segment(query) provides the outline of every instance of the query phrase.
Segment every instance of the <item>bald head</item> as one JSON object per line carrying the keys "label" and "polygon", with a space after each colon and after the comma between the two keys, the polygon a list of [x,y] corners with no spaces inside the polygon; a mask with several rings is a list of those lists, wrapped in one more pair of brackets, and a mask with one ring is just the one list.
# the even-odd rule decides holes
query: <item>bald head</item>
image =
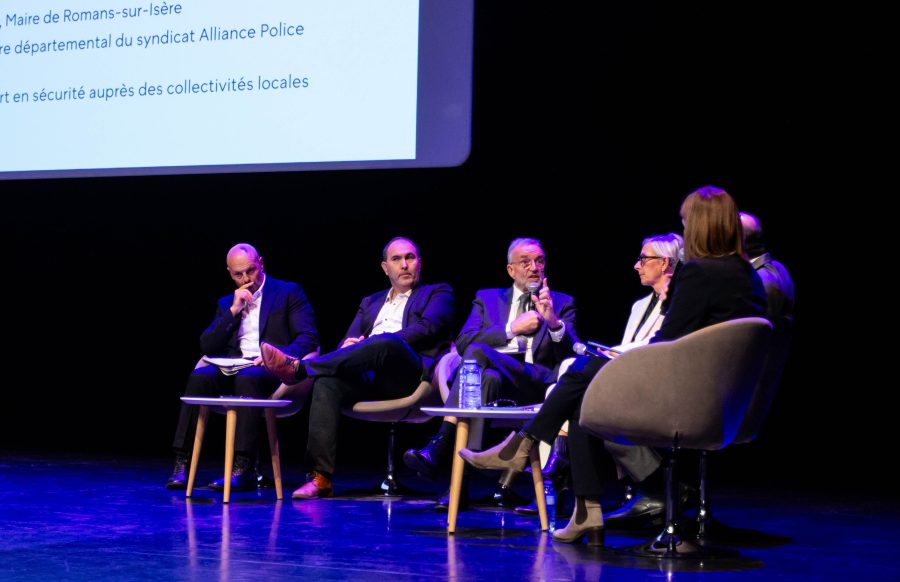
{"label": "bald head", "polygon": [[264,270],[263,261],[254,247],[246,243],[238,243],[229,250],[226,259],[227,271],[238,288],[251,283],[249,289],[251,293],[255,293],[264,282]]}
{"label": "bald head", "polygon": [[226,258],[226,262],[230,262],[234,258],[240,255],[245,255],[250,259],[255,261],[259,259],[259,255],[256,249],[252,245],[245,243],[238,243],[229,250]]}
{"label": "bald head", "polygon": [[739,213],[742,227],[744,251],[749,257],[754,258],[766,253],[761,224],[758,218],[751,214],[743,212]]}

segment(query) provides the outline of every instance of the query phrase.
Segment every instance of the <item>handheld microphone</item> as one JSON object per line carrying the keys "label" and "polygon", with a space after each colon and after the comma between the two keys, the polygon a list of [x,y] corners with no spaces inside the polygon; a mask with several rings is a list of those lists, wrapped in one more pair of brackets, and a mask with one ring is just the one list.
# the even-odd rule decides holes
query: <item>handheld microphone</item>
{"label": "handheld microphone", "polygon": [[589,355],[595,357],[599,357],[603,355],[597,352],[592,348],[580,342],[576,342],[573,346],[573,350],[576,354],[581,355]]}
{"label": "handheld microphone", "polygon": [[541,286],[540,282],[527,282],[526,287],[528,294],[528,298],[525,303],[525,311],[532,310],[534,306],[533,304],[532,295],[538,294]]}

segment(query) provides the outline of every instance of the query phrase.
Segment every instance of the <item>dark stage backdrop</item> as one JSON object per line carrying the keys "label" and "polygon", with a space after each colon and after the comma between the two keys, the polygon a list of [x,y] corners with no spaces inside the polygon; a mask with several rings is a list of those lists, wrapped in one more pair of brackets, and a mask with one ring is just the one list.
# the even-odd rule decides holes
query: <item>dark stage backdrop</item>
{"label": "dark stage backdrop", "polygon": [[[467,313],[476,287],[506,286],[505,248],[514,236],[537,236],[546,243],[549,285],[578,297],[580,336],[606,343],[618,341],[632,302],[644,294],[632,266],[646,235],[680,230],[679,203],[684,194],[708,182],[728,189],[744,209],[762,218],[772,253],[789,267],[799,291],[795,350],[767,428],[756,443],[724,456],[722,471],[736,479],[855,482],[857,464],[874,460],[881,413],[867,412],[884,387],[852,380],[833,342],[857,337],[843,313],[852,283],[830,271],[819,241],[817,199],[837,188],[820,133],[809,131],[816,121],[807,104],[816,89],[806,73],[821,66],[805,47],[813,33],[803,33],[804,12],[772,2],[737,8],[714,2],[670,3],[629,2],[627,7],[542,7],[509,2],[478,2],[476,11],[473,153],[462,167],[446,169],[211,175],[10,182],[0,183],[5,299],[2,340],[7,363],[0,427],[0,450],[167,454],[184,379],[200,355],[197,337],[214,313],[215,299],[233,289],[223,262],[228,247],[241,240],[257,245],[272,276],[302,283],[316,309],[323,346],[332,350],[345,331],[362,296],[386,287],[379,265],[382,245],[395,234],[410,236],[420,244],[426,281],[449,281],[456,290],[459,324]],[[348,422],[342,435],[339,463],[381,463],[384,427]],[[282,425],[288,462],[300,462],[305,441],[303,414]],[[420,445],[434,426],[411,428],[402,444]]]}

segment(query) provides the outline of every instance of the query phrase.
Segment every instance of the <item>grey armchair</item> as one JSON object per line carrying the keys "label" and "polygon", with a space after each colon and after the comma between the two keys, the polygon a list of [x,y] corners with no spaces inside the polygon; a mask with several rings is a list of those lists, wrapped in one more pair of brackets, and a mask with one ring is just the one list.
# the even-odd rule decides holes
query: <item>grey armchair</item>
{"label": "grey armchair", "polygon": [[703,548],[681,538],[676,527],[677,505],[675,468],[678,448],[718,450],[732,443],[737,436],[762,373],[770,342],[771,326],[767,320],[760,318],[745,318],[712,325],[671,342],[655,343],[626,352],[603,367],[590,383],[583,400],[579,424],[592,434],[617,443],[671,448],[666,467],[666,523],[664,531],[641,548],[649,555],[670,558],[699,554]]}
{"label": "grey armchair", "polygon": [[442,404],[441,391],[446,390],[446,375],[451,372],[452,356],[454,352],[443,357],[438,364],[431,380],[423,380],[409,396],[390,400],[356,402],[342,410],[343,415],[360,420],[390,423],[389,427],[386,475],[380,486],[381,494],[387,497],[400,496],[402,487],[396,479],[394,468],[396,427],[401,423],[422,423],[434,418],[421,412],[420,408],[424,406],[438,406]]}

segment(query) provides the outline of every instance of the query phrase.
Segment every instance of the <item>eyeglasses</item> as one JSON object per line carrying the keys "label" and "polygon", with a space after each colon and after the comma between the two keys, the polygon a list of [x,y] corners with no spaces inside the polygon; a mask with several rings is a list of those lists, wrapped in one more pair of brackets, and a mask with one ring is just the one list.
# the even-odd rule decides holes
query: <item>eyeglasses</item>
{"label": "eyeglasses", "polygon": [[544,257],[538,257],[533,259],[522,259],[517,263],[521,268],[525,269],[529,268],[533,263],[536,268],[544,268],[546,261]]}
{"label": "eyeglasses", "polygon": [[640,255],[638,261],[639,261],[641,266],[643,267],[648,260],[659,259],[663,259],[667,257]]}

